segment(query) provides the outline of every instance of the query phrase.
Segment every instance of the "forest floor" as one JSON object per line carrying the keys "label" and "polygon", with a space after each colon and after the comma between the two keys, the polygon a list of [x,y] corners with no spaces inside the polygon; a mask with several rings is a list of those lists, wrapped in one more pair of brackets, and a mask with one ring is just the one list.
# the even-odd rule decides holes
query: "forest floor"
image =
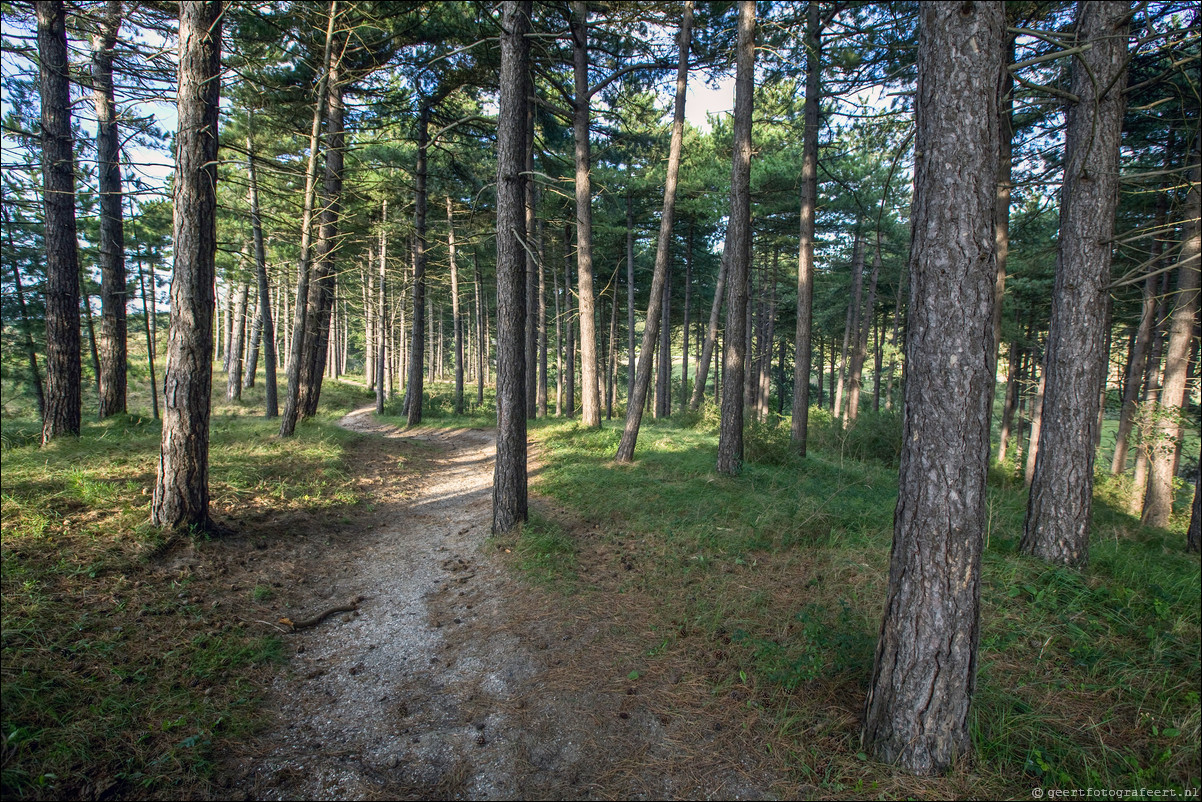
{"label": "forest floor", "polygon": [[489,539],[494,435],[483,429],[397,429],[362,409],[345,416],[340,425],[367,435],[354,444],[350,462],[370,488],[371,508],[365,525],[339,532],[290,532],[286,549],[263,555],[256,569],[312,594],[289,594],[301,613],[276,605],[295,620],[362,597],[357,609],[286,636],[291,659],[270,688],[266,729],[216,771],[230,793],[258,799],[555,798],[766,798],[780,793],[779,774],[760,763],[753,733],[708,704],[712,692],[703,678],[679,670],[651,676],[598,610],[639,600],[592,596],[589,610],[577,609],[562,595],[505,571],[506,541]]}

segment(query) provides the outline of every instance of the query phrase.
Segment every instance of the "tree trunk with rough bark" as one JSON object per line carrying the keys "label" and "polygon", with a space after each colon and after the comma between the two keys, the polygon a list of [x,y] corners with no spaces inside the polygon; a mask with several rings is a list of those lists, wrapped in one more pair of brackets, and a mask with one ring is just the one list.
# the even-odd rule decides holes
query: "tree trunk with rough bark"
{"label": "tree trunk with rough bark", "polygon": [[[724,295],[729,263],[729,255],[725,250],[721,258],[719,273],[716,281],[714,298],[712,304],[693,391],[689,404],[690,410],[695,411],[699,409],[707,384],[717,338],[718,326]],[[715,399],[718,394],[718,383],[715,377]]]}
{"label": "tree trunk with rough bark", "polygon": [[521,243],[526,231],[524,204],[526,177],[523,173],[529,63],[529,44],[525,38],[530,29],[531,1],[503,3],[500,88],[497,143],[497,332],[498,344],[496,461],[494,474],[492,531],[497,535],[511,530],[527,519],[527,470],[526,365],[525,342],[527,290],[525,276],[527,255]]}
{"label": "tree trunk with rough bark", "polygon": [[[538,388],[538,332],[537,317],[538,267],[534,245],[536,230],[536,211],[534,143],[535,128],[534,119],[534,103],[528,103],[526,112],[525,151],[525,165],[526,183],[524,196],[525,220],[523,241],[526,264],[526,321],[525,338],[526,360],[526,398],[528,419],[536,419],[538,412],[537,400]],[[526,90],[528,96],[533,94],[533,86],[528,76]]]}
{"label": "tree trunk with rough bark", "polygon": [[341,79],[338,59],[334,60],[330,67],[327,96],[325,167],[322,191],[322,200],[313,273],[307,305],[299,405],[301,418],[316,416],[330,345],[330,328],[335,298],[335,254],[338,247],[344,165],[344,84]]}
{"label": "tree trunk with rough bark", "polygon": [[573,0],[571,26],[574,60],[575,92],[573,127],[575,144],[575,184],[577,235],[577,292],[579,308],[579,323],[581,375],[581,419],[584,426],[596,428],[601,425],[600,413],[596,332],[595,327],[595,296],[592,253],[591,162],[589,135],[590,101],[588,78],[588,3],[583,0]]}
{"label": "tree trunk with rough bark", "polygon": [[756,9],[754,0],[740,0],[737,42],[730,216],[725,246],[731,253],[729,268],[730,300],[727,313],[723,361],[723,381],[726,391],[722,397],[722,409],[716,470],[721,474],[736,476],[742,468],[744,415],[743,393],[749,274],[751,257],[750,186]]}
{"label": "tree trunk with rough bark", "polygon": [[1187,382],[1186,378],[1198,309],[1199,287],[1199,262],[1202,251],[1202,238],[1199,219],[1202,215],[1199,188],[1202,172],[1198,166],[1199,153],[1196,139],[1191,161],[1195,164],[1190,175],[1182,242],[1178,265],[1178,284],[1165,359],[1164,377],[1156,420],[1154,437],[1149,449],[1150,472],[1142,519],[1147,526],[1167,527],[1172,511],[1173,494],[1172,481],[1175,472],[1175,453],[1180,442],[1179,429],[1185,415]]}
{"label": "tree trunk with rough bark", "polygon": [[151,509],[152,522],[161,528],[204,527],[209,525],[208,450],[213,347],[212,329],[215,276],[217,168],[222,0],[205,0],[180,4],[178,125],[173,195],[174,225],[174,264],[171,284],[170,327],[161,450]]}
{"label": "tree trunk with rough bark", "polygon": [[1002,3],[931,2],[920,5],[916,153],[910,269],[910,315],[906,349],[904,433],[888,592],[865,710],[863,740],[872,758],[919,775],[935,775],[950,768],[970,751],[970,704],[975,690],[979,633],[980,563],[986,524],[986,488],[995,350],[990,336],[996,275],[993,231],[998,150],[996,81],[1003,62],[1004,11]]}
{"label": "tree trunk with rough bark", "polygon": [[[279,416],[278,404],[276,334],[273,318],[264,241],[259,204],[257,174],[254,158],[253,138],[248,134],[247,141],[249,183],[248,194],[251,213],[252,234],[260,314],[261,338],[265,376],[265,418],[272,419]],[[366,346],[371,341],[365,341]]]}
{"label": "tree trunk with rough bark", "polygon": [[538,257],[537,262],[537,288],[538,296],[536,308],[537,319],[538,378],[536,394],[537,417],[546,417],[548,409],[548,333],[546,315],[545,251],[544,228],[544,221],[540,218],[537,222]]}
{"label": "tree trunk with rough bark", "polygon": [[42,436],[43,445],[62,435],[78,436],[81,428],[81,341],[79,319],[80,297],[78,252],[75,215],[74,156],[70,111],[69,76],[64,8],[61,0],[35,4],[41,104],[41,133],[46,264],[45,314],[46,334],[46,384]]}
{"label": "tree trunk with rough bark", "polygon": [[[1152,256],[1148,268],[1149,274],[1143,284],[1141,314],[1128,362],[1122,405],[1111,468],[1112,475],[1119,475],[1125,471],[1129,450],[1129,444],[1136,413],[1139,407],[1138,400],[1149,357],[1149,347],[1154,327],[1157,307],[1157,278],[1154,274],[1164,245],[1159,235],[1153,237],[1151,248]],[[1157,233],[1164,228],[1168,210],[1168,196],[1167,187],[1162,185],[1156,200],[1156,212],[1153,225]]]}
{"label": "tree trunk with rough bark", "polygon": [[453,211],[452,202],[449,194],[446,199],[448,230],[448,251],[451,285],[455,368],[454,393],[454,413],[461,416],[464,412],[464,329],[460,310],[458,269],[457,271]]}
{"label": "tree trunk with rough bark", "polygon": [[414,426],[420,423],[422,419],[424,368],[426,330],[426,287],[425,274],[427,261],[425,252],[427,199],[427,159],[429,120],[430,110],[423,101],[419,113],[417,143],[415,210],[414,276],[412,284],[412,305],[413,315],[409,353],[409,363],[404,402],[407,425]]}
{"label": "tree trunk with rough bark", "polygon": [[[808,436],[809,380],[812,364],[812,319],[814,263],[815,212],[817,200],[817,174],[818,136],[821,84],[821,25],[819,2],[811,0],[807,6],[806,48],[806,96],[803,111],[803,145],[800,198],[800,231],[797,290],[797,313],[794,346],[795,355],[792,404],[791,438],[801,457],[806,457]],[[821,363],[819,369],[819,402],[821,406]]]}
{"label": "tree trunk with rough bark", "polygon": [[1093,469],[1098,441],[1099,389],[1104,385],[1108,359],[1106,344],[1112,237],[1118,193],[1118,160],[1123,118],[1130,3],[1125,0],[1107,0],[1078,5],[1078,43],[1091,46],[1073,61],[1071,91],[1081,100],[1068,109],[1056,277],[1052,300],[1050,329],[1045,354],[1045,385],[1040,437],[1020,551],[1050,562],[1081,567],[1087,562],[1093,494]]}
{"label": "tree trunk with rough bark", "polygon": [[126,411],[127,369],[127,330],[126,309],[127,299],[119,134],[117,125],[113,83],[113,51],[122,21],[122,4],[120,0],[108,0],[92,38],[92,60],[91,69],[94,103],[97,119],[97,182],[99,194],[99,250],[101,317],[99,345],[100,371],[99,415],[101,419]]}
{"label": "tree trunk with rough bark", "polygon": [[[241,400],[242,376],[244,361],[245,333],[246,328],[245,323],[248,293],[248,285],[240,280],[235,294],[234,309],[232,320],[232,333],[227,372],[227,381],[226,398],[227,402]],[[242,256],[245,257],[245,249]]]}
{"label": "tree trunk with rough bark", "polygon": [[292,436],[298,419],[307,305],[311,268],[311,245],[321,127],[327,104],[333,41],[338,2],[331,0],[328,12],[322,70],[318,85],[309,138],[309,156],[306,169],[301,226],[296,292],[293,310],[287,365],[287,387],[279,434],[283,437]]}
{"label": "tree trunk with rough bark", "polygon": [[564,247],[565,263],[564,267],[565,277],[564,293],[565,297],[566,357],[565,396],[565,415],[569,418],[575,417],[575,355],[576,349],[574,337],[575,331],[571,313],[572,307],[570,242],[570,225],[564,225]]}

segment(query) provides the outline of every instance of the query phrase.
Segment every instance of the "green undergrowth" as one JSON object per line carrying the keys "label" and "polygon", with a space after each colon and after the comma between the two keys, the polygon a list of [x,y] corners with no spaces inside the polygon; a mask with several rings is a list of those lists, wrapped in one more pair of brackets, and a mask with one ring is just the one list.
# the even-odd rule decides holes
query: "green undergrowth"
{"label": "green undergrowth", "polygon": [[1197,788],[1200,775],[1200,581],[1198,557],[1184,552],[1184,511],[1169,530],[1147,529],[1117,508],[1100,481],[1090,565],[1082,572],[1054,569],[1016,553],[1027,500],[1020,480],[997,470],[990,476],[987,543],[983,561],[980,669],[971,722],[976,758],[944,779],[918,781],[871,762],[860,750],[858,720],[866,692],[887,584],[900,443],[900,417],[867,415],[862,432],[836,430],[822,413],[814,416],[810,454],[802,460],[789,449],[787,423],[749,427],[743,473],[735,479],[716,475],[716,416],[712,409],[661,421],[644,420],[634,464],[613,463],[621,428],[616,421],[593,431],[567,421],[538,422],[532,427],[543,465],[531,479],[531,489],[563,508],[556,520],[537,518],[517,537],[518,566],[569,594],[637,598],[649,659],[692,662],[716,696],[745,692],[770,715],[764,743],[798,783],[823,795],[942,797],[977,795],[1030,799],[1032,787]]}
{"label": "green undergrowth", "polygon": [[[495,388],[489,385],[484,388],[483,403],[477,404],[477,386],[473,383],[464,386],[463,415],[455,415],[453,383],[443,381],[431,382],[426,380],[423,389],[422,426],[459,428],[463,427],[486,428],[496,426]],[[404,425],[406,419],[403,410],[404,393],[400,393],[385,402],[384,413],[394,424]]]}
{"label": "green undergrowth", "polygon": [[[44,448],[36,447],[36,421],[5,416],[0,528],[2,555],[2,683],[3,793],[4,798],[157,798],[210,795],[215,763],[232,744],[244,741],[263,719],[258,707],[264,685],[284,651],[281,639],[217,604],[231,586],[174,559],[187,535],[169,541],[147,522],[161,435],[159,422],[146,413],[115,416],[99,423],[85,419],[80,438],[61,438]],[[226,539],[231,543],[287,536],[272,520],[326,520],[360,503],[344,452],[357,436],[333,425],[339,415],[365,402],[362,387],[326,381],[320,416],[299,426],[296,438],[278,438],[278,420],[263,420],[261,376],[258,389],[247,391],[242,402],[224,403],[224,380],[215,382],[210,458],[211,513],[230,535],[192,534],[192,546],[201,553]]]}

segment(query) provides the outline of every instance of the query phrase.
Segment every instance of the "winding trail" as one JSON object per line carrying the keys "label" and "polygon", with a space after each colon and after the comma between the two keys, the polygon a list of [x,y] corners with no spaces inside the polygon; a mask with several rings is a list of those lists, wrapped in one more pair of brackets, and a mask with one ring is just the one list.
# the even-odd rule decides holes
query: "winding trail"
{"label": "winding trail", "polygon": [[[658,700],[629,685],[627,658],[616,653],[604,619],[573,612],[563,598],[525,586],[482,552],[491,519],[494,436],[489,430],[400,429],[376,420],[370,407],[347,414],[339,425],[366,435],[359,454],[389,467],[410,457],[421,473],[376,494],[378,525],[293,567],[302,577],[288,577],[319,595],[317,609],[362,596],[358,609],[286,636],[294,654],[271,688],[267,706],[274,723],[250,744],[231,792],[255,799],[432,799],[641,798],[762,798],[761,783],[750,779],[738,754],[716,754],[677,771],[682,754],[697,752],[714,734],[698,720],[666,715],[676,701]],[[708,699],[704,685],[685,686],[676,675],[664,687]],[[412,477],[413,464],[399,474]]]}

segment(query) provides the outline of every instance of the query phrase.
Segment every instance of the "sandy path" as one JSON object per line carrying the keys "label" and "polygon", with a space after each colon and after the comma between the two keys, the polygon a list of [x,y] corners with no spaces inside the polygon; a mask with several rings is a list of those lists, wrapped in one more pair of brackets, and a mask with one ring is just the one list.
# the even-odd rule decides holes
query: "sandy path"
{"label": "sandy path", "polygon": [[378,422],[367,408],[345,416],[341,426],[383,438],[365,441],[363,454],[388,467],[404,454],[420,453],[421,476],[376,495],[378,527],[345,540],[333,536],[306,561],[288,564],[297,575],[285,578],[318,595],[305,610],[289,611],[296,619],[359,595],[365,597],[355,614],[334,615],[320,625],[285,636],[294,654],[272,686],[268,706],[275,723],[249,746],[230,791],[254,799],[355,799],[762,798],[761,782],[749,780],[743,752],[703,716],[678,716],[682,698],[698,713],[710,702],[709,686],[661,667],[634,687],[627,676],[642,645],[614,641],[606,614],[575,612],[563,597],[538,592],[512,578],[480,549],[490,531],[494,436],[487,430],[400,430]]}
{"label": "sandy path", "polygon": [[[356,615],[333,616],[321,625],[292,635],[298,654],[273,689],[282,726],[246,790],[256,798],[354,798],[467,794],[474,799],[516,796],[511,774],[490,758],[489,742],[505,714],[464,709],[464,701],[511,702],[515,679],[528,679],[534,670],[513,637],[500,632],[471,649],[450,648],[459,628],[473,625],[492,631],[504,630],[497,602],[478,604],[483,590],[501,581],[495,570],[476,559],[490,523],[494,440],[491,432],[479,430],[422,430],[403,432],[380,425],[366,408],[352,413],[339,422],[348,429],[425,442],[437,450],[437,470],[421,478],[416,498],[398,507],[391,523],[365,539],[354,554],[330,554],[330,560],[346,562],[333,602],[357,595],[366,597]],[[512,652],[486,666],[478,653],[493,655]]]}

